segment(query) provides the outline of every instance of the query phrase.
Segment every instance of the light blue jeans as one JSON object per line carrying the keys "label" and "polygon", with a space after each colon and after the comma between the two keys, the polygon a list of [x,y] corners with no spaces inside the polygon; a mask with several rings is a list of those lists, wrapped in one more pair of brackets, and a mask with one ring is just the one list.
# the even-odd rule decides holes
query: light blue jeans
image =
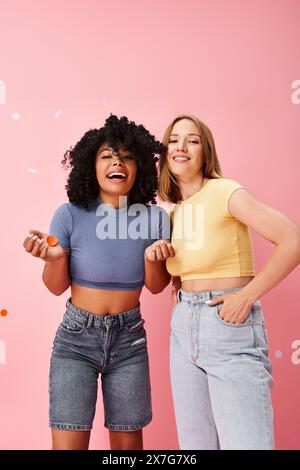
{"label": "light blue jeans", "polygon": [[179,290],[177,303],[172,312],[170,354],[171,382],[178,436],[181,449],[208,450],[226,449],[243,450],[265,449],[270,450],[274,448],[273,425],[273,412],[271,398],[271,393],[273,382],[271,374],[272,366],[268,356],[268,340],[260,300],[255,303],[246,322],[239,324],[227,323],[218,316],[223,304],[211,307],[204,302],[221,295],[240,290],[240,288],[219,291],[191,292]]}

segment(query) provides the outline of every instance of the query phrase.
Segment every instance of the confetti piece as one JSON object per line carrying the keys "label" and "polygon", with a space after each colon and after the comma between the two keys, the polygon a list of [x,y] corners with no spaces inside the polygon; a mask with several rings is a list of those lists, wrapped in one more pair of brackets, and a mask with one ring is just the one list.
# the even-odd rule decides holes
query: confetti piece
{"label": "confetti piece", "polygon": [[55,118],[58,118],[62,112],[61,110],[58,110],[54,115]]}
{"label": "confetti piece", "polygon": [[28,168],[28,172],[31,173],[36,174],[37,172],[37,170],[32,168]]}
{"label": "confetti piece", "polygon": [[55,181],[54,184],[55,188],[59,190],[63,189],[63,185],[58,181]]}
{"label": "confetti piece", "polygon": [[12,119],[15,120],[19,120],[20,118],[20,113],[16,113],[16,112],[12,114]]}
{"label": "confetti piece", "polygon": [[8,313],[6,309],[2,309],[0,313],[2,317],[3,316],[4,317],[5,315],[6,317]]}
{"label": "confetti piece", "polygon": [[49,246],[53,247],[57,245],[58,244],[58,240],[57,237],[53,236],[49,235],[51,236],[48,236],[46,240]]}
{"label": "confetti piece", "polygon": [[0,104],[6,104],[6,85],[4,81],[0,80]]}
{"label": "confetti piece", "polygon": [[0,364],[5,365],[6,363],[6,343],[2,340],[0,340]]}

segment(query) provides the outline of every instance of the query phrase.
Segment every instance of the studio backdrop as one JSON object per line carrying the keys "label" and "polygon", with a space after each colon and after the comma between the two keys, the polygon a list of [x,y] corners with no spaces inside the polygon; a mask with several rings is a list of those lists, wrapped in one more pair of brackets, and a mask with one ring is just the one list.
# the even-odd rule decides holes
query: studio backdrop
{"label": "studio backdrop", "polygon": [[[101,127],[111,112],[141,123],[161,140],[166,127],[175,116],[183,113],[196,115],[209,126],[213,133],[224,176],[238,181],[257,197],[299,223],[300,81],[300,1],[294,0],[0,0],[0,194],[0,254],[0,449],[47,449],[51,447],[48,423],[48,369],[54,334],[62,318],[70,291],[56,297],[47,290],[42,281],[43,262],[27,254],[21,245],[30,228],[47,232],[54,210],[68,199],[64,188],[67,176],[60,163],[66,150],[75,144],[88,129]],[[299,302],[300,271],[298,267],[278,286],[262,298],[262,302],[270,339],[270,357],[273,362],[274,383],[273,394],[276,447],[282,449],[300,449],[300,333]],[[169,287],[156,297],[144,289],[141,302],[149,346],[154,419],[144,432],[145,449],[178,449],[169,375],[170,291]],[[101,387],[91,442],[91,449],[108,449],[108,435],[103,426]],[[271,244],[253,234],[256,270],[260,269],[274,248]]]}

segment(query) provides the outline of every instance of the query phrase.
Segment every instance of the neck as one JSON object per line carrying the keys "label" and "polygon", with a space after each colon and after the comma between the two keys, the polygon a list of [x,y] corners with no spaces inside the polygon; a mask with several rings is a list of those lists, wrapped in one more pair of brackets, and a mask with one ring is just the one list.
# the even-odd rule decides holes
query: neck
{"label": "neck", "polygon": [[[113,207],[116,209],[124,206],[128,200],[128,194],[120,195],[115,195],[100,191],[99,198],[103,203]],[[123,198],[120,201],[119,198]],[[123,199],[126,198],[126,200]]]}
{"label": "neck", "polygon": [[200,190],[203,185],[205,179],[203,175],[199,174],[194,178],[189,180],[185,180],[181,179],[179,183],[180,189],[182,196],[183,200],[187,199]]}

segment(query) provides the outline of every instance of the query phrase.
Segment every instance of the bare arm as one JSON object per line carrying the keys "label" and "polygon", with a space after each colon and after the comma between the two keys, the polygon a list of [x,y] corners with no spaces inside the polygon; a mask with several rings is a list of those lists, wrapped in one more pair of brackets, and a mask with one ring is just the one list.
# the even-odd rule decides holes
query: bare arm
{"label": "bare arm", "polygon": [[212,307],[222,302],[223,305],[219,313],[220,317],[227,322],[236,323],[243,323],[248,316],[254,303],[263,295],[275,286],[295,268],[300,262],[300,228],[283,214],[259,201],[244,189],[238,189],[232,195],[229,202],[229,212],[239,220],[251,228],[264,238],[272,242],[276,246],[270,257],[261,270],[247,285],[237,292],[222,295],[211,300],[209,305]]}
{"label": "bare arm", "polygon": [[55,261],[51,261],[45,262],[42,278],[44,283],[50,292],[56,295],[60,295],[64,292],[70,287],[71,283],[68,266],[69,264],[69,255],[66,251],[66,255]]}
{"label": "bare arm", "polygon": [[242,289],[243,293],[254,303],[260,297],[274,287],[292,271],[300,262],[300,227],[293,222],[280,212],[262,203],[244,189],[240,189],[234,192],[229,202],[229,212],[239,220],[251,228],[265,239],[271,241],[275,246],[274,251],[264,266],[254,279]]}
{"label": "bare arm", "polygon": [[144,279],[145,285],[151,293],[156,294],[160,292],[169,284],[171,277],[166,268],[166,259],[170,256],[174,256],[174,250],[172,246],[169,241],[159,240],[148,247],[145,251],[145,275]]}

